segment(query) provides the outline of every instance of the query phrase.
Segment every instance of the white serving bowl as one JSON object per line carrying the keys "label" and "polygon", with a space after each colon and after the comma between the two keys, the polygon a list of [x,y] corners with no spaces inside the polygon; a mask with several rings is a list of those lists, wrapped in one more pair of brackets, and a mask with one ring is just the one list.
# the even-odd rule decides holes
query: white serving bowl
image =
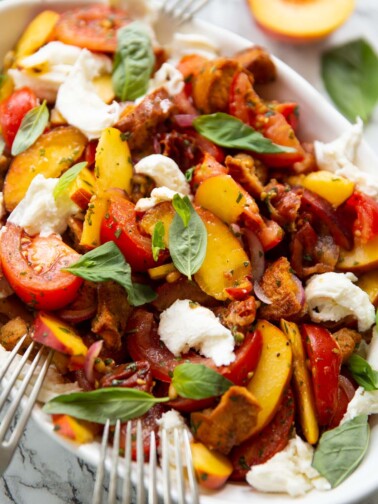
{"label": "white serving bowl", "polygon": [[[284,494],[264,494],[253,490],[246,484],[227,484],[222,490],[215,492],[202,491],[201,503],[208,504],[236,503],[241,504],[280,504],[285,503],[308,504],[348,504],[361,502],[361,499],[378,489],[377,465],[378,455],[378,418],[372,418],[370,422],[371,426],[371,438],[368,451],[362,463],[350,477],[337,488],[326,492],[313,491],[302,497],[294,499]],[[299,135],[301,140],[312,141],[316,139],[326,142],[332,140],[346,130],[350,124],[303,78],[280,60],[275,59],[278,71],[278,78],[276,82],[263,87],[264,97],[282,100],[294,100],[299,103],[301,113]],[[28,23],[37,13],[45,9],[61,11],[87,4],[96,3],[91,0],[70,1],[62,0],[1,0],[0,5],[0,59],[12,48]],[[230,55],[251,45],[250,41],[233,33],[204,22],[196,21],[184,27],[180,31],[205,34],[216,43],[224,55]],[[37,423],[46,434],[52,437],[57,443],[89,463],[97,465],[99,458],[99,443],[78,446],[53,432],[53,426],[48,416],[43,413],[40,407],[36,406],[33,415]],[[369,171],[378,169],[378,159],[368,145],[364,141],[359,149],[358,162],[359,168]]]}

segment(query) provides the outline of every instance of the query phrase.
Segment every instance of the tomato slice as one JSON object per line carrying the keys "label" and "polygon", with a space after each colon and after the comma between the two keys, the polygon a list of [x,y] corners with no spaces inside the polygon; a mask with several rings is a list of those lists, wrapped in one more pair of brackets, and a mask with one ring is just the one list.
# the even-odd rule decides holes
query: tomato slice
{"label": "tomato slice", "polygon": [[108,6],[99,4],[86,7],[80,8],[64,12],[60,17],[54,29],[52,38],[65,43],[88,49],[92,51],[109,52],[115,52],[117,47],[117,30],[123,26],[129,24],[131,20],[129,15],[126,11],[112,8]]}
{"label": "tomato slice", "polygon": [[294,400],[293,393],[290,386],[284,394],[282,401],[272,421],[258,434],[247,440],[232,450],[230,456],[231,463],[233,464],[234,470],[231,475],[230,479],[234,481],[240,481],[245,480],[245,477],[251,466],[261,464],[267,461],[277,453],[285,448],[290,438],[294,420]]}
{"label": "tomato slice", "polygon": [[183,362],[189,361],[193,363],[202,364],[212,368],[233,382],[238,385],[245,385],[248,378],[248,374],[255,369],[260,358],[262,346],[262,337],[259,331],[248,333],[242,345],[235,350],[236,360],[228,366],[224,366],[216,367],[212,359],[203,357],[192,351],[184,355],[180,358],[175,357],[161,341],[157,332],[157,325],[153,318],[153,314],[142,309],[138,309],[131,315],[128,325],[128,335],[126,341],[127,349],[133,360],[146,360],[150,363],[152,373],[154,378],[169,383],[171,380],[171,374],[175,367]]}
{"label": "tomato slice", "polygon": [[161,264],[169,255],[168,251],[161,251],[158,262],[154,260],[152,252],[152,241],[150,237],[142,234],[139,230],[136,218],[135,207],[133,203],[123,198],[115,198],[109,202],[108,210],[101,224],[100,236],[101,244],[110,241],[114,241],[123,254],[133,270],[141,272]]}
{"label": "tomato slice", "polygon": [[316,408],[319,426],[329,425],[337,409],[339,384],[339,378],[342,359],[340,351],[337,343],[328,330],[320,326],[308,324],[304,324],[301,330],[305,345],[310,361]]}
{"label": "tomato slice", "polygon": [[353,232],[360,243],[365,244],[378,235],[378,204],[372,197],[354,190],[354,192],[343,206],[343,210],[352,215],[354,220],[353,227]]}
{"label": "tomato slice", "polygon": [[8,148],[11,149],[15,137],[26,113],[38,105],[38,101],[36,95],[31,89],[25,87],[15,91],[5,100],[0,103],[0,125],[3,137]]}
{"label": "tomato slice", "polygon": [[32,236],[28,235],[19,227],[9,223],[2,230],[0,242],[0,258],[4,275],[15,292],[29,307],[45,310],[56,310],[62,308],[74,300],[83,281],[82,279],[62,270],[78,260],[80,255],[63,242],[56,234],[48,237]]}
{"label": "tomato slice", "polygon": [[351,401],[355,393],[355,389],[351,381],[346,377],[340,374],[339,378],[337,407],[333,416],[331,422],[328,426],[328,429],[333,429],[339,425],[347,410],[349,402]]}

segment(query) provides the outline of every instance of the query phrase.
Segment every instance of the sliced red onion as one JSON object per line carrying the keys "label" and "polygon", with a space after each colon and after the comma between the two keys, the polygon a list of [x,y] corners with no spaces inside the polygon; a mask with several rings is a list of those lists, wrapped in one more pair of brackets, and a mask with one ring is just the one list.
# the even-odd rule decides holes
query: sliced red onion
{"label": "sliced red onion", "polygon": [[305,293],[301,280],[295,275],[293,274],[291,275],[293,280],[296,284],[298,288],[297,297],[298,302],[303,306],[305,302]]}
{"label": "sliced red onion", "polygon": [[87,379],[93,385],[95,381],[94,368],[95,362],[101,351],[103,344],[103,340],[99,340],[92,344],[89,348],[85,358],[84,368],[84,372]]}
{"label": "sliced red onion", "polygon": [[245,229],[244,232],[247,242],[250,254],[251,263],[253,279],[255,282],[259,282],[262,277],[265,270],[265,262],[264,251],[261,243],[257,236],[249,229]]}
{"label": "sliced red onion", "polygon": [[199,116],[196,114],[178,114],[173,117],[173,121],[180,127],[183,128],[192,127],[194,119]]}
{"label": "sliced red onion", "polygon": [[267,305],[271,305],[272,303],[271,299],[267,296],[260,285],[256,280],[254,283],[254,293],[258,299]]}
{"label": "sliced red onion", "polygon": [[59,317],[67,322],[72,323],[79,323],[92,318],[95,314],[97,310],[96,304],[92,306],[90,306],[80,309],[63,309],[59,311]]}
{"label": "sliced red onion", "polygon": [[161,154],[161,145],[157,137],[155,136],[153,140],[153,146],[155,155],[156,154]]}

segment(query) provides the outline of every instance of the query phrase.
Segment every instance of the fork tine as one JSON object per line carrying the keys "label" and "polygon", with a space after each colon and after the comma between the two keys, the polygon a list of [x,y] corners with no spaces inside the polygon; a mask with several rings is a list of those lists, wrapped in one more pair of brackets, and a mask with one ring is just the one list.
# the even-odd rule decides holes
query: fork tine
{"label": "fork tine", "polygon": [[184,8],[182,10],[179,15],[180,19],[180,23],[182,24],[192,18],[195,14],[197,12],[209,1],[207,0],[199,0],[196,5],[195,1],[191,3],[190,3]]}
{"label": "fork tine", "polygon": [[164,428],[162,431],[162,460],[163,482],[163,500],[165,504],[171,504],[171,486],[169,460],[169,451],[168,436],[167,432]]}
{"label": "fork tine", "polygon": [[117,490],[117,472],[119,455],[120,435],[121,424],[120,420],[117,420],[115,430],[112,453],[111,458],[111,465],[110,480],[108,498],[108,504],[115,504],[117,495],[116,496]]}
{"label": "fork tine", "polygon": [[185,489],[182,458],[180,438],[180,432],[176,427],[174,430],[174,440],[175,450],[176,466],[177,470],[176,472],[177,476],[177,480],[178,500],[179,504],[185,504]]}
{"label": "fork tine", "polygon": [[137,504],[145,504],[145,498],[144,475],[144,455],[143,446],[142,427],[141,420],[137,420],[137,434],[136,438],[137,450],[137,466],[136,470],[137,474]]}
{"label": "fork tine", "polygon": [[193,463],[193,459],[191,451],[189,438],[188,431],[184,430],[183,434],[184,442],[184,446],[186,463],[188,474],[189,486],[189,490],[192,497],[192,504],[199,504],[199,494],[197,482]]}
{"label": "fork tine", "polygon": [[156,475],[157,467],[156,439],[154,430],[152,431],[150,437],[150,449],[149,480],[148,504],[158,504],[157,487],[157,473]]}
{"label": "fork tine", "polygon": [[3,379],[6,373],[14,359],[18,351],[25,340],[27,336],[27,334],[25,334],[17,343],[11,352],[7,360],[0,371],[0,381]]}
{"label": "fork tine", "polygon": [[[3,418],[0,430],[0,440],[4,439],[5,434],[9,428],[15,413],[23,397],[38,364],[42,357],[44,351],[44,347],[41,347],[31,364],[17,391],[16,395],[12,401],[10,406],[4,418]],[[42,373],[41,372],[33,389],[35,393],[31,395],[32,401],[29,399],[28,403],[33,405],[37,396],[45,374],[50,363],[52,355],[52,351],[45,360],[43,366],[44,374],[41,378]],[[9,395],[11,389],[20,373],[20,372],[25,362],[23,358],[22,361],[13,374],[9,384],[5,389],[2,397],[0,401],[0,407],[2,407],[6,399]],[[30,346],[30,352],[33,347],[33,342]],[[26,417],[26,420],[23,420],[25,424],[28,417]],[[21,417],[24,418],[25,414]]]}
{"label": "fork tine", "polygon": [[102,438],[100,454],[100,459],[97,471],[94,490],[92,504],[102,504],[102,492],[104,479],[105,469],[104,465],[106,456],[108,442],[110,421],[108,419],[105,424]]}
{"label": "fork tine", "polygon": [[122,491],[122,504],[130,504],[131,500],[131,440],[131,431],[132,423],[129,421],[127,424],[126,432],[125,449],[125,454],[124,458],[125,464],[124,475],[124,479]]}

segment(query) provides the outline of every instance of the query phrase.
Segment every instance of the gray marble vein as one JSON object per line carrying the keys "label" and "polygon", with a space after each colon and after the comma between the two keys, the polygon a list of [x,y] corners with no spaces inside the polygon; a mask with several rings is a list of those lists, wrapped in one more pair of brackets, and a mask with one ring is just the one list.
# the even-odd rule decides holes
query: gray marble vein
{"label": "gray marble vein", "polygon": [[[13,461],[0,482],[0,504],[90,504],[94,478],[94,468],[79,460],[44,435],[32,420],[28,426]],[[305,46],[284,45],[269,38],[256,28],[247,7],[245,0],[213,0],[201,13],[200,17],[238,33],[266,47],[299,72],[317,88],[325,93],[319,76],[319,54],[328,46],[361,36],[366,37],[378,50],[378,0],[357,0],[357,8],[352,18],[339,30],[327,40],[313,45]],[[378,155],[378,107],[372,121],[366,128],[366,138]],[[362,502],[360,504],[378,504],[378,494]]]}

